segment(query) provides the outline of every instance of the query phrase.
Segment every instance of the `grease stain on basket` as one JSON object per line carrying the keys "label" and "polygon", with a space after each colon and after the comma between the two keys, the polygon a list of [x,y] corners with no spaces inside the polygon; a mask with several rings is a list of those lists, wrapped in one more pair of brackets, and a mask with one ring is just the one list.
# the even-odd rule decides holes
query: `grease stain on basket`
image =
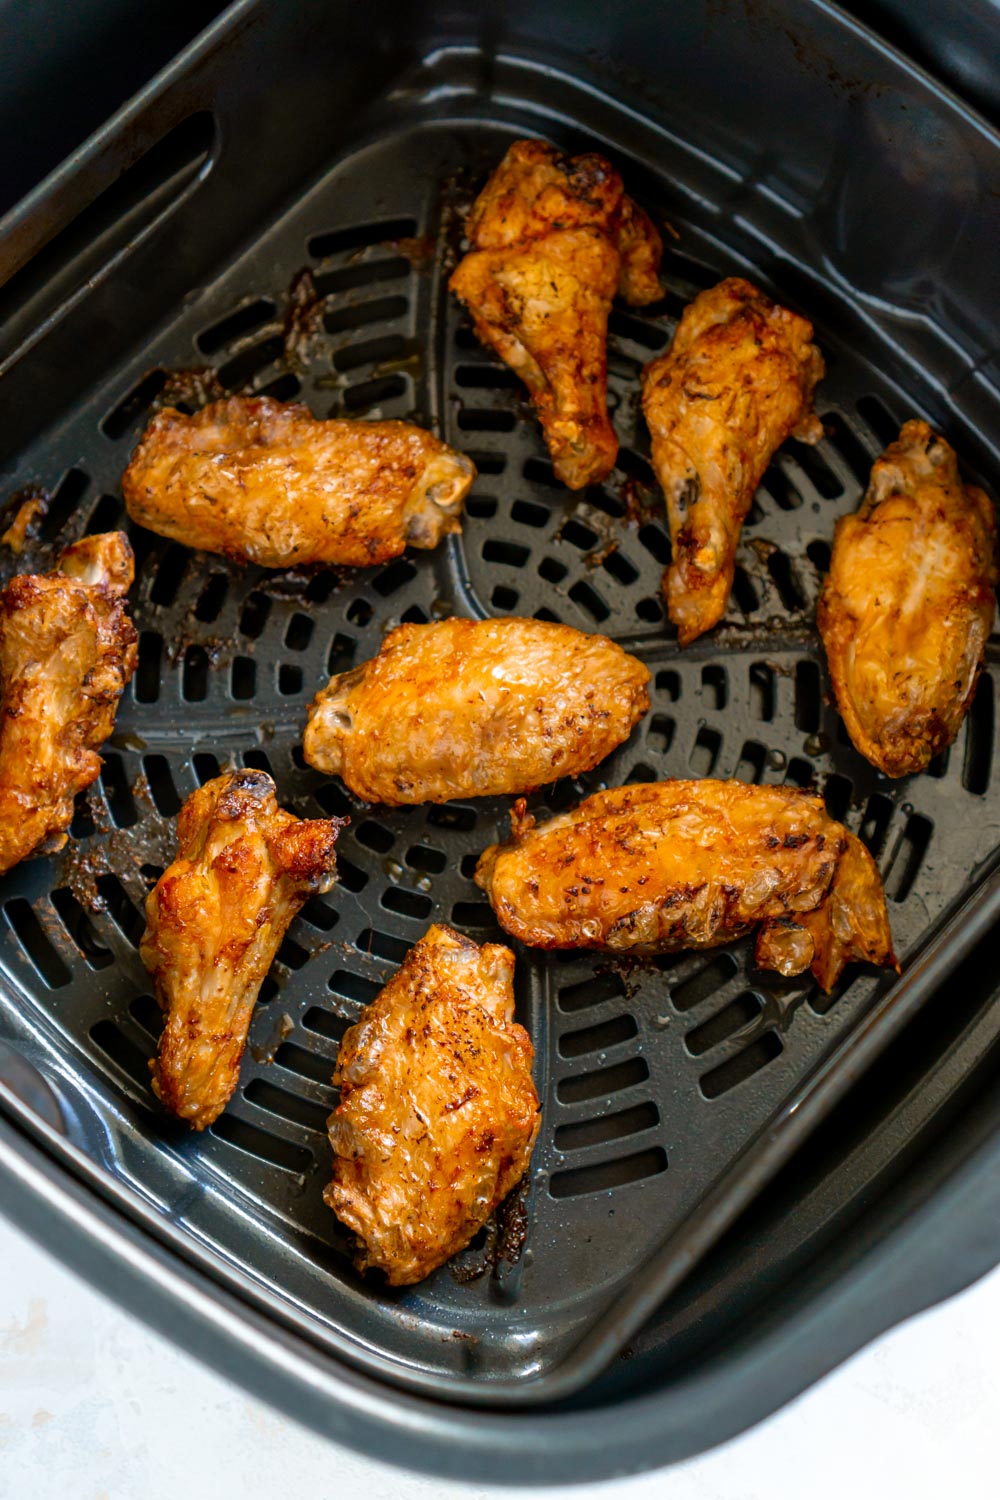
{"label": "grease stain on basket", "polygon": [[0,538],[0,544],[18,556],[23,552],[29,540],[34,540],[34,527],[47,513],[51,499],[50,493],[43,488],[28,487],[15,493],[8,502],[7,511],[14,509],[15,513]]}
{"label": "grease stain on basket", "polygon": [[260,1064],[272,1064],[279,1047],[295,1029],[295,1021],[289,1013],[283,1012],[273,1023],[269,1036],[261,1043],[251,1044],[250,1051],[254,1061]]}
{"label": "grease stain on basket", "polygon": [[322,320],[327,303],[327,297],[318,291],[311,269],[304,267],[295,274],[287,290],[283,332],[284,355],[292,369],[303,370],[313,356],[317,345],[324,336]]}
{"label": "grease stain on basket", "polygon": [[95,913],[107,911],[107,901],[97,885],[101,876],[112,875],[120,880],[130,898],[142,907],[149,889],[149,880],[143,869],[164,869],[173,860],[176,844],[175,820],[162,815],[157,808],[145,772],[140,773],[130,788],[139,817],[133,826],[119,829],[114,826],[106,802],[89,788],[85,796],[95,833],[84,839],[71,838],[62,853],[55,885],[65,885],[85,908]]}
{"label": "grease stain on basket", "polygon": [[529,1184],[526,1178],[503,1200],[476,1238],[482,1237],[482,1244],[460,1253],[448,1263],[449,1274],[461,1285],[481,1279],[488,1271],[494,1279],[502,1274],[502,1262],[512,1266],[520,1261],[525,1248],[530,1222],[526,1201]]}

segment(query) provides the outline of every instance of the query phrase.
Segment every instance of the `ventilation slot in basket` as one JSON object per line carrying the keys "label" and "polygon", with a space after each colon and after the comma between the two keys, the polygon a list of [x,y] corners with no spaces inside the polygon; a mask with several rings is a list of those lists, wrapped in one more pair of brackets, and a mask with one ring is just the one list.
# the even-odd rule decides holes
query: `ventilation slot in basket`
{"label": "ventilation slot in basket", "polygon": [[24,898],[16,897],[6,902],[4,909],[7,920],[25,955],[44,982],[51,989],[61,988],[70,982],[71,973],[48,937],[31,905]]}
{"label": "ventilation slot in basket", "polygon": [[566,1153],[629,1138],[658,1126],[660,1120],[659,1111],[654,1103],[648,1101],[631,1108],[603,1115],[595,1119],[558,1125],[554,1134],[554,1143],[558,1151]]}
{"label": "ventilation slot in basket", "polygon": [[768,1030],[748,1047],[709,1072],[700,1079],[700,1089],[706,1099],[711,1100],[718,1098],[748,1080],[776,1059],[783,1052],[782,1043],[776,1031]]}
{"label": "ventilation slot in basket", "polygon": [[222,1114],[210,1127],[211,1134],[223,1142],[280,1169],[300,1175],[304,1173],[312,1163],[312,1153],[304,1147],[296,1145],[247,1122],[230,1111]]}
{"label": "ventilation slot in basket", "polygon": [[657,1146],[628,1156],[593,1165],[553,1172],[548,1189],[553,1199],[565,1198],[600,1192],[608,1192],[657,1175],[667,1169],[667,1158],[664,1150]]}
{"label": "ventilation slot in basket", "polygon": [[560,1103],[569,1104],[586,1101],[613,1094],[635,1086],[645,1081],[649,1075],[648,1066],[643,1058],[633,1058],[615,1065],[561,1080],[557,1086],[557,1097]]}

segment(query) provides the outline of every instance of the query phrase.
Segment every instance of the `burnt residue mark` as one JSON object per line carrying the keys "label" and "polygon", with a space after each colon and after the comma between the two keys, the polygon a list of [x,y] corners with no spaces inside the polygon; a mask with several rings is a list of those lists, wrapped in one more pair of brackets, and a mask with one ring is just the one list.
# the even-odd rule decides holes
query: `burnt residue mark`
{"label": "burnt residue mark", "polygon": [[314,354],[317,341],[323,336],[323,315],[328,299],[318,290],[311,270],[307,267],[299,270],[292,279],[287,291],[283,330],[284,354],[293,369],[303,370]]}
{"label": "burnt residue mark", "polygon": [[642,978],[657,975],[661,970],[661,961],[657,955],[624,953],[604,960],[595,965],[594,978],[610,975],[619,980],[622,986],[620,998],[624,1001],[632,1000],[638,995],[642,987]]}
{"label": "burnt residue mark", "polygon": [[133,902],[141,911],[150,888],[148,874],[149,869],[164,869],[172,862],[176,848],[175,821],[158,812],[146,774],[141,772],[130,788],[139,818],[133,826],[117,830],[112,821],[105,800],[92,788],[85,794],[94,832],[85,839],[70,839],[62,855],[54,888],[66,885],[84,908],[93,912],[105,912],[107,903],[99,888],[99,879],[107,874],[116,876]]}
{"label": "burnt residue mark", "polygon": [[0,544],[19,557],[35,542],[35,526],[46,516],[51,500],[50,492],[38,486],[28,486],[14,493],[9,499],[0,516],[0,523],[6,522],[6,528],[0,538]]}
{"label": "burnt residue mark", "polygon": [[747,545],[760,563],[766,566],[772,556],[779,551],[777,544],[762,537],[754,537],[748,541]]}
{"label": "burnt residue mark", "polygon": [[198,647],[205,652],[211,669],[220,669],[229,665],[242,648],[235,636],[201,635],[194,627],[184,630],[176,637],[166,642],[166,660],[171,669],[176,669],[192,647]]}
{"label": "burnt residue mark", "polygon": [[798,33],[787,25],[787,12],[770,0],[709,0],[708,11],[724,17],[738,8],[742,11],[746,27],[757,39],[767,42],[773,37],[783,36],[789,45],[800,68],[835,91],[850,97],[881,94],[891,87],[884,78],[877,75],[868,77],[845,74],[835,60],[819,44],[815,36]]}
{"label": "burnt residue mark", "polygon": [[[45,574],[53,569],[63,548],[77,536],[83,524],[81,512],[59,521],[60,489],[50,491],[39,485],[31,485],[13,493],[0,509],[0,526],[6,528],[0,540],[0,588],[19,574]],[[55,525],[49,515],[50,507],[54,507]]]}
{"label": "burnt residue mark", "polygon": [[526,1202],[527,1180],[523,1179],[521,1184],[502,1202],[496,1213],[497,1231],[497,1242],[496,1261],[504,1261],[511,1265],[517,1264],[523,1253],[526,1244],[530,1221]]}
{"label": "burnt residue mark", "polygon": [[455,1257],[449,1264],[449,1270],[453,1278],[462,1285],[481,1279],[488,1272],[495,1276],[499,1275],[502,1261],[512,1266],[520,1260],[526,1244],[530,1222],[526,1201],[529,1185],[527,1175],[521,1182],[502,1202],[480,1232],[482,1244]]}
{"label": "burnt residue mark", "polygon": [[[256,590],[274,599],[300,603],[306,608],[324,603],[348,584],[358,585],[359,580],[357,568],[318,563],[268,571]],[[238,578],[242,571],[236,566],[233,575]]]}
{"label": "burnt residue mark", "polygon": [[276,1019],[267,1038],[261,1043],[251,1044],[250,1051],[255,1062],[268,1065],[272,1063],[279,1047],[295,1029],[295,1022],[287,1012],[283,1012]]}
{"label": "burnt residue mark", "polygon": [[584,554],[582,560],[586,569],[591,572],[603,565],[607,559],[619,550],[619,540],[610,538],[603,541],[593,549]]}
{"label": "burnt residue mark", "polygon": [[436,252],[436,242],[432,234],[416,235],[383,242],[386,248],[391,248],[408,260],[414,270],[418,273],[427,269],[433,264]]}
{"label": "burnt residue mark", "polygon": [[[229,665],[236,654],[246,648],[238,630],[221,633],[214,621],[203,621],[198,618],[198,612],[208,579],[208,573],[198,573],[184,589],[188,602],[183,616],[176,627],[164,632],[165,658],[171,668],[176,668],[191,647],[198,646],[206,653],[211,667],[219,668]],[[209,565],[209,572],[226,580],[226,596],[241,580],[242,569],[222,558],[213,556]]]}
{"label": "burnt residue mark", "polygon": [[209,366],[191,366],[167,371],[165,382],[152,403],[152,409],[157,410],[167,407],[175,407],[190,414],[213,402],[224,399],[229,394],[221,384],[215,370]]}
{"label": "burnt residue mark", "polygon": [[441,183],[438,195],[438,241],[442,273],[447,277],[456,266],[468,247],[465,237],[465,224],[479,190],[485,181],[483,171],[471,166],[463,166],[446,176]]}
{"label": "burnt residue mark", "polygon": [[615,496],[625,508],[623,522],[629,529],[634,529],[645,523],[651,510],[659,514],[662,509],[662,499],[659,492],[634,476],[625,476],[616,487]]}

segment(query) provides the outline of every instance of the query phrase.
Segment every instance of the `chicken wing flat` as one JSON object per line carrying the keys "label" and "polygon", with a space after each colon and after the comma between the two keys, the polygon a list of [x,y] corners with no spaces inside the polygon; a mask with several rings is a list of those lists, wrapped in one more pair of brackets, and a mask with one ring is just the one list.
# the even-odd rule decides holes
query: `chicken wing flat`
{"label": "chicken wing flat", "polygon": [[401,554],[406,545],[432,549],[445,534],[460,530],[459,511],[476,473],[471,461],[422,429],[402,421],[316,420],[302,404],[283,404],[269,397],[234,397],[210,404],[190,417],[169,406],[157,413],[147,428],[122,479],[123,494],[131,518],[152,531],[192,547],[273,568],[312,564],[367,566],[385,563]]}
{"label": "chicken wing flat", "polygon": [[822,437],[822,426],[812,409],[814,387],[825,373],[810,322],[776,303],[746,280],[731,277],[699,295],[684,311],[669,351],[646,366],[643,379],[643,408],[652,438],[652,461],[666,498],[673,557],[664,579],[669,617],[676,625],[683,646],[716,624],[725,611],[733,582],[736,550],[742,525],[756,490],[776,449],[791,435],[810,444]]}
{"label": "chicken wing flat", "polygon": [[335,881],[335,844],[342,819],[304,821],[278,808],[272,777],[258,770],[242,770],[215,777],[189,796],[177,817],[178,853],[147,899],[147,927],[139,949],[167,1016],[157,1059],[151,1063],[154,1091],[166,1109],[201,1131],[219,1116],[235,1089],[252,1012],[262,982],[293,917],[311,894],[327,892]]}
{"label": "chicken wing flat", "polygon": [[0,874],[34,852],[51,853],[65,845],[76,794],[96,781],[102,763],[97,749],[112,732],[118,702],[136,667],[136,632],[126,612],[125,595],[133,580],[134,562],[131,547],[121,531],[83,538],[63,551],[50,574],[15,576],[0,595]]}
{"label": "chicken wing flat", "polygon": [[327,1204],[363,1242],[357,1258],[358,1269],[380,1268],[392,1286],[418,1282],[464,1247],[526,1172],[540,1123],[538,1097],[531,1076],[533,1049],[526,1030],[514,1021],[513,954],[503,945],[479,945],[446,927],[434,925],[409,952],[401,968],[342,1038],[334,1081],[341,1086],[341,1102],[328,1121],[335,1173],[324,1194]]}
{"label": "chicken wing flat", "polygon": [[507,363],[527,385],[539,416],[557,477],[572,490],[602,481],[614,466],[619,444],[607,412],[607,320],[616,290],[636,306],[656,300],[661,294],[658,273],[662,249],[660,237],[648,216],[626,197],[620,175],[605,158],[592,154],[569,158],[541,140],[514,142],[473,206],[465,228],[471,247],[451,277],[450,287],[472,314],[477,337]]}
{"label": "chicken wing flat", "polygon": [[430,624],[404,624],[387,635],[377,657],[333,679],[312,703],[303,743],[307,761],[316,768],[341,777],[352,792],[365,800],[393,805],[445,801],[452,797],[514,794],[591,769],[626,739],[649,705],[647,668],[606,637],[587,635],[565,625],[528,619],[448,620]]}
{"label": "chicken wing flat", "polygon": [[621,952],[663,952],[717,946],[758,928],[756,962],[790,976],[810,968],[824,988],[831,988],[849,958],[885,965],[895,964],[881,879],[867,849],[826,813],[820,799],[793,788],[748,785],[738,781],[676,781],[625,786],[593,795],[575,809],[536,828],[522,801],[515,806],[512,841],[484,851],[475,874],[506,932],[530,946],[546,948],[595,948]]}
{"label": "chicken wing flat", "polygon": [[954,739],[972,701],[996,610],[997,530],[993,506],[983,490],[962,484],[954,450],[923,421],[911,420],[873,466],[869,487],[857,513],[837,521],[830,570],[818,604],[817,616],[839,710],[855,747],[876,767],[893,778],[921,771]]}

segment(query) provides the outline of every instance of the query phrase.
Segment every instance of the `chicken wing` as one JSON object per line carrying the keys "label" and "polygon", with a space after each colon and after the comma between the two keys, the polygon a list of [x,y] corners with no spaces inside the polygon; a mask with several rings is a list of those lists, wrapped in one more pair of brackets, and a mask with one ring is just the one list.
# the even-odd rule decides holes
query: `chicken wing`
{"label": "chicken wing", "polygon": [[716,624],[725,611],[733,582],[736,550],[743,521],[774,451],[791,435],[810,444],[822,437],[822,426],[812,409],[814,387],[825,373],[810,322],[777,304],[747,281],[731,277],[699,295],[684,311],[668,353],[649,363],[643,375],[643,409],[652,437],[652,461],[666,498],[673,555],[664,583],[668,612],[683,646]]}
{"label": "chicken wing", "polygon": [[201,1131],[219,1116],[235,1089],[251,1016],[261,984],[293,917],[311,894],[327,892],[336,880],[335,844],[343,819],[303,821],[277,807],[272,777],[256,769],[226,773],[207,782],[187,799],[178,816],[178,855],[151,892],[146,905],[147,927],[139,949],[167,1016],[157,1059],[151,1063],[154,1091],[166,1109]]}
{"label": "chicken wing", "polygon": [[961,484],[954,450],[923,421],[911,420],[874,465],[868,489],[858,512],[837,521],[830,571],[819,600],[817,616],[839,710],[855,747],[876,767],[893,778],[921,771],[954,739],[972,701],[996,607],[997,529],[994,508],[983,490]]}
{"label": "chicken wing", "polygon": [[515,806],[512,841],[486,849],[475,872],[505,931],[530,946],[652,952],[716,946],[758,928],[757,963],[791,976],[809,968],[825,988],[831,988],[849,957],[885,965],[895,964],[881,881],[868,850],[827,815],[820,800],[798,789],[703,780],[629,785],[593,795],[575,809],[536,828],[522,801]]}
{"label": "chicken wing", "polygon": [[591,769],[624,741],[649,706],[647,668],[605,637],[587,635],[565,625],[528,619],[446,620],[431,624],[404,624],[387,635],[376,658],[334,678],[312,703],[303,743],[307,761],[318,769],[341,777],[353,793],[366,800],[393,805],[445,801],[452,797],[519,793]]}
{"label": "chicken wing", "polygon": [[327,1204],[363,1242],[356,1259],[359,1270],[379,1267],[393,1286],[420,1280],[464,1247],[526,1172],[540,1122],[538,1097],[531,1076],[533,1050],[527,1031],[513,1021],[513,954],[503,945],[478,945],[446,927],[435,924],[409,952],[401,968],[342,1038],[334,1081],[341,1086],[341,1102],[328,1121],[335,1173],[324,1194]]}
{"label": "chicken wing", "polygon": [[474,205],[465,227],[471,247],[451,277],[450,287],[471,312],[478,339],[499,354],[527,385],[540,418],[557,477],[572,490],[602,481],[615,463],[619,443],[607,413],[607,320],[616,290],[636,306],[661,296],[658,272],[663,245],[650,219],[625,196],[621,178],[609,162],[596,154],[568,157],[540,140],[524,140],[513,143]]}
{"label": "chicken wing", "polygon": [[277,568],[309,564],[367,566],[385,563],[401,554],[406,545],[432,549],[443,535],[459,530],[459,510],[476,474],[472,461],[416,426],[398,421],[315,420],[302,404],[283,404],[268,397],[234,397],[208,405],[190,417],[169,406],[158,412],[147,428],[122,479],[123,493],[130,516],[141,525],[176,541],[237,560]]}
{"label": "chicken wing", "polygon": [[0,874],[32,853],[51,853],[65,845],[76,794],[96,781],[102,764],[97,749],[112,732],[118,700],[136,668],[136,632],[126,612],[125,595],[133,579],[134,562],[131,547],[121,531],[83,538],[63,551],[52,573],[15,576],[0,595]]}

